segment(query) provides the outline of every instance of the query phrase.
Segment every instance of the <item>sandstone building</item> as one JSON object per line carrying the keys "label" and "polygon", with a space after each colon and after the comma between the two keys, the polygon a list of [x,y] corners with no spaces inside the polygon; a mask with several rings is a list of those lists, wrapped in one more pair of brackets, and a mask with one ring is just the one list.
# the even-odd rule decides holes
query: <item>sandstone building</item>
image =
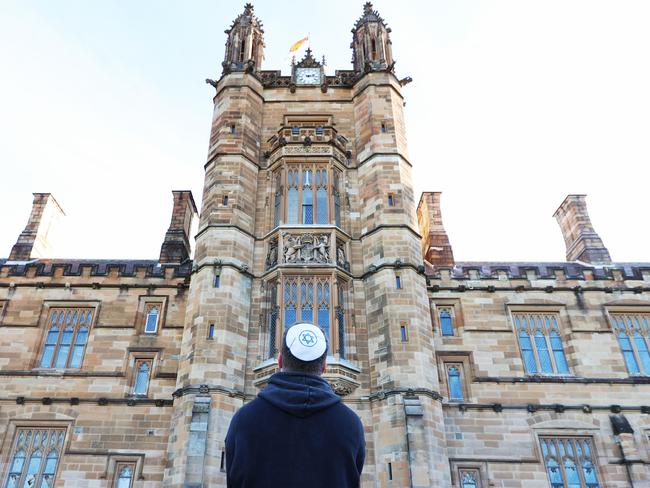
{"label": "sandstone building", "polygon": [[[209,82],[216,90],[198,234],[189,235],[197,209],[189,191],[174,191],[172,217],[157,260],[60,260],[49,255],[48,236],[63,212],[51,194],[35,194],[31,216],[7,259],[0,259],[0,487],[225,487],[224,438],[233,412],[254,397],[274,371],[282,329],[298,320],[315,322],[327,333],[332,348],[325,377],[364,422],[368,448],[363,487],[561,488],[650,487],[650,263],[615,263],[589,221],[584,195],[568,195],[555,214],[567,247],[566,262],[457,262],[442,222],[439,193],[424,193],[416,206],[405,134],[402,87],[411,80],[396,78],[389,27],[368,2],[352,30],[353,69],[328,74],[311,52],[292,66],[291,76],[261,69],[264,45],[262,25],[249,4],[228,29],[222,77]],[[190,257],[190,239],[195,239],[194,257]]]}

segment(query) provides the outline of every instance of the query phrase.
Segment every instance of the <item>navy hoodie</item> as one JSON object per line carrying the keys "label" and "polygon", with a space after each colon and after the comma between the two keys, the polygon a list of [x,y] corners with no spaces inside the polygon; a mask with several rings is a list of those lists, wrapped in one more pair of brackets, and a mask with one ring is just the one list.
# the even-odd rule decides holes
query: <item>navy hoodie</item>
{"label": "navy hoodie", "polygon": [[270,377],[267,387],[260,392],[258,397],[238,410],[232,419],[226,438],[226,451],[227,487],[232,488],[346,488],[358,487],[365,456],[365,444],[363,426],[358,416],[344,405],[325,380],[319,376],[299,373],[279,372]]}

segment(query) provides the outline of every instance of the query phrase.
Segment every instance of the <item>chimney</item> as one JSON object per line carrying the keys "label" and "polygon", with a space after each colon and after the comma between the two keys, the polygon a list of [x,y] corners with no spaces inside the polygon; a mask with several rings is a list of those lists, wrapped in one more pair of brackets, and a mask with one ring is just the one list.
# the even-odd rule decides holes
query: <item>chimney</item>
{"label": "chimney", "polygon": [[191,250],[190,241],[190,234],[193,220],[197,213],[197,209],[191,191],[173,191],[173,208],[170,226],[165,236],[161,249],[159,263],[180,263],[189,258]]}
{"label": "chimney", "polygon": [[454,265],[453,251],[446,232],[443,225],[440,207],[440,200],[441,192],[424,192],[421,197],[417,210],[419,229],[422,236],[421,246],[423,258],[434,266],[450,267]]}
{"label": "chimney", "polygon": [[49,193],[33,193],[34,198],[31,213],[27,224],[25,228],[19,236],[9,255],[9,261],[25,261],[33,259],[49,258],[53,257],[52,254],[51,238],[57,223],[65,214],[60,206],[53,196]]}
{"label": "chimney", "polygon": [[592,226],[588,213],[585,199],[586,195],[573,194],[568,195],[554,214],[563,235],[566,247],[566,261],[580,261],[593,264],[611,264],[611,258],[601,239]]}

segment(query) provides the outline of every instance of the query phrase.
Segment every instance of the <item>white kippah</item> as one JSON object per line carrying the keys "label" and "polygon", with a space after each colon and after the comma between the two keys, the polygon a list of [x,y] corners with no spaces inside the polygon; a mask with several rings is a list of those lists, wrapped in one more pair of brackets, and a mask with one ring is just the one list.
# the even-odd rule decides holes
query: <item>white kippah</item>
{"label": "white kippah", "polygon": [[286,336],[286,343],[288,348],[293,356],[298,359],[306,362],[314,360],[320,357],[325,353],[327,346],[325,337],[321,329],[314,325],[307,323],[297,323],[290,327]]}

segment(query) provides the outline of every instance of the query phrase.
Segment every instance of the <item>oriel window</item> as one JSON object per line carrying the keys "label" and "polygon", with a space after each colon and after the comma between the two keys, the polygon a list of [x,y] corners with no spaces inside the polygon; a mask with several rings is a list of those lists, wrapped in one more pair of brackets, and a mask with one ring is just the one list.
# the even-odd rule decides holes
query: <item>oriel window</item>
{"label": "oriel window", "polygon": [[[287,172],[287,224],[329,224],[329,203],[328,199],[329,177],[328,169],[317,165],[291,165]],[[276,207],[275,222],[280,221],[277,205],[279,196],[276,189]],[[276,188],[281,188],[281,185],[276,184]]]}
{"label": "oriel window", "polygon": [[329,277],[289,277],[284,280],[284,328],[289,327],[295,323],[302,321],[309,322],[317,325],[322,328],[327,337],[329,337],[330,327],[330,286]]}
{"label": "oriel window", "polygon": [[268,357],[275,357],[284,330],[299,322],[307,322],[317,325],[323,332],[328,339],[330,354],[337,354],[342,358],[346,357],[348,344],[346,340],[346,315],[348,284],[343,280],[331,275],[292,275],[281,278],[279,285],[274,281],[269,284],[267,295]]}

